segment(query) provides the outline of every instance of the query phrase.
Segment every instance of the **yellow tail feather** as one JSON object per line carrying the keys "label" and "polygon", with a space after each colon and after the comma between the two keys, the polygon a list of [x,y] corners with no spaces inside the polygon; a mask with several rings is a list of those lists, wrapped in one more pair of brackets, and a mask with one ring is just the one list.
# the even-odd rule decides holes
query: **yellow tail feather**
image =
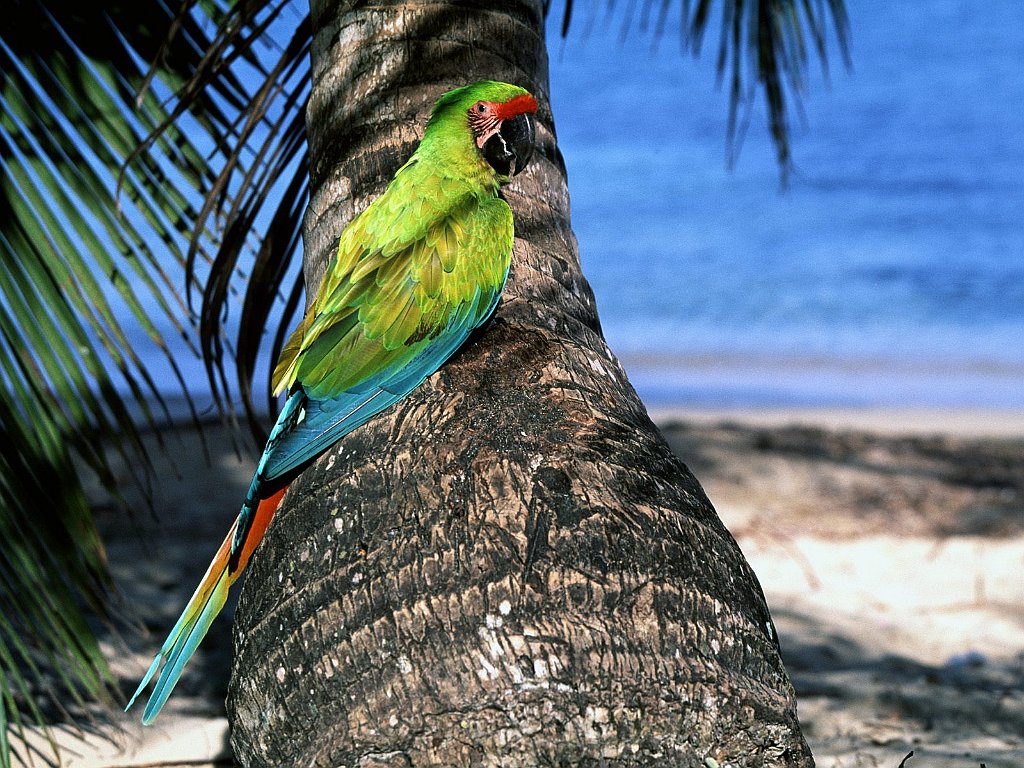
{"label": "yellow tail feather", "polygon": [[159,669],[155,686],[144,711],[143,724],[149,725],[157,716],[179,679],[187,662],[205,636],[214,619],[224,606],[230,586],[237,580],[264,534],[286,489],[282,489],[273,495],[260,501],[251,526],[238,554],[236,567],[231,568],[232,543],[237,522],[232,527],[207,570],[205,575],[127,705],[126,710],[131,707]]}

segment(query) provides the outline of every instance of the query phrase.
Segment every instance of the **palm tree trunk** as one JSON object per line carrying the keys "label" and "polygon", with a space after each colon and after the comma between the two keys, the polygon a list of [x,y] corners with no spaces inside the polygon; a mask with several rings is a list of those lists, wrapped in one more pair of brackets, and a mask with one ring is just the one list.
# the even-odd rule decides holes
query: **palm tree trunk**
{"label": "palm tree trunk", "polygon": [[251,567],[236,616],[236,657],[228,703],[237,758],[245,766],[398,766],[713,765],[814,765],[797,724],[794,693],[782,665],[775,631],[758,582],[697,482],[664,442],[601,336],[593,295],[583,277],[570,224],[566,177],[548,104],[547,65],[540,0],[519,0],[501,6],[415,0],[369,5],[313,0],[313,90],[308,115],[313,196],[306,222],[306,275],[315,286],[347,220],[378,194],[415,145],[433,100],[448,87],[487,77],[522,84],[539,97],[539,154],[505,194],[515,214],[517,237],[509,286],[493,323],[411,396],[344,440],[296,480]]}

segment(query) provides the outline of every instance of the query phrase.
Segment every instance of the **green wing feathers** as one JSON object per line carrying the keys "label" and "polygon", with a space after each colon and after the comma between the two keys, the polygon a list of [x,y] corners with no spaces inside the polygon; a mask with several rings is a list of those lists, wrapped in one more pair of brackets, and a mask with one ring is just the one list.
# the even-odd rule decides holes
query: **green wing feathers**
{"label": "green wing feathers", "polygon": [[513,221],[509,206],[492,192],[482,198],[459,180],[437,175],[424,180],[425,164],[408,163],[384,193],[345,229],[336,255],[305,318],[285,346],[274,374],[275,391],[279,392],[299,381],[310,397],[334,397],[406,364],[448,327],[450,322],[464,311],[480,311],[479,290],[499,294],[508,271],[513,241]]}

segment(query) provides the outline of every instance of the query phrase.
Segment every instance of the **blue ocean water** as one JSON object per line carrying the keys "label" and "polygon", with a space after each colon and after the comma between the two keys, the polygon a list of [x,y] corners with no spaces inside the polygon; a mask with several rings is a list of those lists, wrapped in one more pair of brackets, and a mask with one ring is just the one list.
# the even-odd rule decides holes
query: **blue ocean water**
{"label": "blue ocean water", "polygon": [[650,405],[908,405],[1024,407],[1024,4],[1016,0],[923,0],[917,3],[846,0],[852,23],[852,70],[847,71],[833,45],[829,85],[813,60],[804,123],[794,125],[795,172],[782,192],[761,104],[755,103],[740,157],[732,171],[725,169],[727,94],[715,86],[716,18],[700,61],[680,52],[678,20],[672,17],[660,39],[633,26],[623,43],[621,13],[607,22],[603,3],[591,18],[578,8],[568,40],[561,42],[553,18],[549,31],[552,98],[559,141],[569,172],[573,226],[579,240],[584,270],[596,293],[605,335],[643,397]]}

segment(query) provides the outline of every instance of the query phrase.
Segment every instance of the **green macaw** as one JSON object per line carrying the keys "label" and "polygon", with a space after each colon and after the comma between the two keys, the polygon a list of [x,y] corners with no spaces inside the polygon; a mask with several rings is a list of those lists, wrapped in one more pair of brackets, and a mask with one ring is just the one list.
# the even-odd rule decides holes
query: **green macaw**
{"label": "green macaw", "polygon": [[153,721],[168,698],[186,664],[224,604],[230,585],[235,582],[259,543],[292,477],[342,437],[403,397],[436,371],[495,310],[509,271],[513,242],[513,216],[498,189],[528,164],[534,147],[536,99],[520,86],[484,80],[446,93],[437,100],[418,148],[381,195],[343,230],[337,252],[305,316],[284,348],[273,374],[275,393],[289,393],[261,457],[239,515],[197,589],[128,704],[129,709],[159,669],[159,675],[142,717],[145,725]]}

